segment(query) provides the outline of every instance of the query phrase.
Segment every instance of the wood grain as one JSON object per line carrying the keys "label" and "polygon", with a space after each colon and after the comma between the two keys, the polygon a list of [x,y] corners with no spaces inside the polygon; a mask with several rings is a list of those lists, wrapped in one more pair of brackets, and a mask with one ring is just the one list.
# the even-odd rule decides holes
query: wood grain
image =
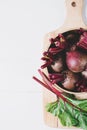
{"label": "wood grain", "polygon": [[[59,34],[57,33],[62,33],[67,31],[76,29],[83,28],[87,29],[87,27],[84,23],[82,16],[83,4],[84,0],[65,0],[66,10],[66,18],[64,24],[60,28],[53,31],[45,35],[44,40],[43,52],[44,51],[46,51],[50,45],[49,39],[52,38],[56,37]],[[51,127],[59,127],[66,128],[62,126],[59,120],[60,119],[58,119],[51,114],[47,112],[46,113],[45,107],[48,102],[51,102],[56,100],[57,99],[56,95],[52,93],[45,89],[43,89],[43,104],[44,118],[45,124]],[[47,69],[44,69],[44,71],[48,76],[48,72]],[[74,6],[72,6],[72,2],[75,2],[74,4],[76,5]],[[75,128],[74,130],[76,129],[77,130],[79,129]]]}

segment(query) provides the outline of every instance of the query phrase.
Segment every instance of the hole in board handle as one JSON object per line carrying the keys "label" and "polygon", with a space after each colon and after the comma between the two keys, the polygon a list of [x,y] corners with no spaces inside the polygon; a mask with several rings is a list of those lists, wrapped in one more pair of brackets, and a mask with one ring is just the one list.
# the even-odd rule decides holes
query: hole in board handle
{"label": "hole in board handle", "polygon": [[76,2],[73,1],[71,4],[73,7],[76,7]]}

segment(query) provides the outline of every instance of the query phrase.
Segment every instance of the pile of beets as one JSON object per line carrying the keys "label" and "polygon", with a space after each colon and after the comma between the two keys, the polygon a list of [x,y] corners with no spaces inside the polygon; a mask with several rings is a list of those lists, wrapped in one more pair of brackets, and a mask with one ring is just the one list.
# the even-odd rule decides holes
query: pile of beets
{"label": "pile of beets", "polygon": [[50,82],[51,81],[54,85],[55,83],[59,86],[67,90],[75,92],[87,92],[87,32],[86,30],[81,28],[81,29],[72,30],[61,34],[58,34],[58,36],[50,39],[50,43],[51,43],[48,49],[48,50],[43,53],[43,57],[41,58],[44,62],[44,63],[41,67],[43,70],[46,66],[47,67],[49,75]]}

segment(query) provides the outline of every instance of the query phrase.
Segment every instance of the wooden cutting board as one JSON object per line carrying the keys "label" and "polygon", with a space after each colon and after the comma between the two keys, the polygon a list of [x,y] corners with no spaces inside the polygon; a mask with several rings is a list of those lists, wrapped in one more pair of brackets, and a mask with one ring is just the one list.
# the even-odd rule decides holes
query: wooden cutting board
{"label": "wooden cutting board", "polygon": [[[84,0],[65,0],[66,9],[67,13],[65,21],[63,25],[63,26],[56,30],[47,34],[46,35],[44,39],[44,47],[43,51],[46,51],[48,48],[50,44],[49,40],[50,38],[54,38],[60,33],[66,32],[67,31],[76,29],[83,28],[87,29],[87,26],[84,24],[82,16],[82,13]],[[46,113],[45,106],[48,102],[56,101],[55,100],[57,99],[56,95],[55,95],[47,90],[48,89],[43,89],[43,102],[44,114],[44,118],[45,124],[51,127],[55,127],[66,128],[64,127],[63,127],[59,121],[59,119],[55,117],[51,114],[47,112]],[[45,70],[44,70],[46,74],[47,72],[46,68]],[[80,130],[81,129],[75,128],[76,130]]]}

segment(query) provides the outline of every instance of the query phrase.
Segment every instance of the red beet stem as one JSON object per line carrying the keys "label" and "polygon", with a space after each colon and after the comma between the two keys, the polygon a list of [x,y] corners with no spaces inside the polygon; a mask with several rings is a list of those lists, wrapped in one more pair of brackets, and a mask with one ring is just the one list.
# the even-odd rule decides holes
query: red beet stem
{"label": "red beet stem", "polygon": [[50,85],[51,89],[53,84],[50,82],[49,78],[44,74],[46,73],[44,73],[39,69],[38,71],[41,76],[42,77],[44,82],[47,84],[48,84],[49,87]]}
{"label": "red beet stem", "polygon": [[54,93],[58,96],[65,102],[66,102],[77,109],[81,111],[86,112],[86,111],[81,109],[72,103],[68,100],[66,100],[68,99],[64,97],[62,93],[63,92],[61,92],[57,89],[56,89],[48,78],[45,74],[44,72],[43,72],[39,69],[38,71],[42,77],[44,82],[51,88]]}
{"label": "red beet stem", "polygon": [[78,42],[77,45],[77,46],[87,50],[87,43],[82,42]]}
{"label": "red beet stem", "polygon": [[56,74],[49,74],[50,79],[52,79],[63,78],[64,77],[63,74],[58,74],[54,73]]}
{"label": "red beet stem", "polygon": [[87,32],[84,32],[83,35],[82,34],[80,40],[77,44],[77,46],[87,50]]}
{"label": "red beet stem", "polygon": [[43,86],[49,90],[54,93],[50,87],[46,84],[44,83],[34,76],[33,75],[33,79]]}
{"label": "red beet stem", "polygon": [[49,61],[47,62],[41,66],[42,69],[46,68],[48,66],[53,62],[51,61]]}
{"label": "red beet stem", "polygon": [[63,74],[49,74],[49,77],[53,84],[64,80],[64,78]]}
{"label": "red beet stem", "polygon": [[52,79],[52,83],[54,84],[60,82],[64,80],[64,78],[60,77],[62,78]]}
{"label": "red beet stem", "polygon": [[83,42],[87,44],[87,37],[86,37],[82,39],[82,43]]}
{"label": "red beet stem", "polygon": [[42,57],[41,60],[49,60],[45,57]]}
{"label": "red beet stem", "polygon": [[62,97],[62,93],[59,91],[55,89],[54,88],[53,84],[51,82],[45,74],[44,72],[43,72],[39,69],[38,71],[42,77],[44,82],[54,91],[55,91],[55,94],[60,97],[65,101],[66,101],[66,99],[63,95]]}
{"label": "red beet stem", "polygon": [[58,48],[51,48],[50,47],[49,52],[54,54],[62,51],[64,49]]}
{"label": "red beet stem", "polygon": [[56,41],[52,38],[48,40],[52,43],[53,43]]}

